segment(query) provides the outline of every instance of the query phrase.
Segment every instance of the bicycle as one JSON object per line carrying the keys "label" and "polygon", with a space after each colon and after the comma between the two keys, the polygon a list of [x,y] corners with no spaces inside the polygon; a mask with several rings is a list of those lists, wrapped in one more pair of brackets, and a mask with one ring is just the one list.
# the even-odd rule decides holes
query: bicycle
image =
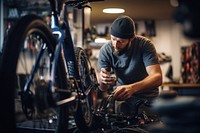
{"label": "bicycle", "polygon": [[[92,129],[93,119],[93,111],[95,107],[95,96],[98,85],[97,79],[94,68],[91,65],[90,61],[85,52],[82,48],[74,46],[71,35],[67,16],[66,15],[68,5],[78,8],[84,8],[88,3],[96,0],[79,0],[73,1],[53,0],[49,0],[51,8],[51,28],[46,24],[43,19],[36,15],[30,14],[23,16],[9,32],[5,47],[3,52],[1,68],[1,86],[7,91],[3,94],[9,95],[6,99],[10,106],[8,111],[10,115],[7,123],[11,124],[10,126],[11,132],[16,131],[17,123],[8,123],[11,121],[16,121],[16,119],[13,110],[15,110],[14,106],[16,103],[15,95],[20,96],[17,100],[21,101],[22,110],[25,115],[27,120],[31,120],[33,126],[37,127],[37,123],[41,123],[40,128],[47,130],[54,131],[58,133],[64,133],[69,131],[69,125],[70,115],[74,116],[76,125],[79,131],[84,132],[88,132]],[[19,82],[19,78],[20,73],[24,78],[24,83]],[[47,125],[52,127],[50,128],[45,129]],[[15,88],[21,88],[18,90]]]}

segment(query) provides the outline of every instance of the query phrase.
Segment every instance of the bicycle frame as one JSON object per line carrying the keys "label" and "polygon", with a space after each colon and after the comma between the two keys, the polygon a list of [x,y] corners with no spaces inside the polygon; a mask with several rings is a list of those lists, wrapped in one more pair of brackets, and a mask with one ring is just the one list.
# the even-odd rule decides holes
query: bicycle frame
{"label": "bicycle frame", "polygon": [[[77,92],[81,92],[80,89],[82,90],[82,85],[80,81],[80,76],[78,72],[78,66],[77,61],[75,55],[75,50],[70,31],[70,29],[67,16],[65,15],[67,12],[67,5],[59,2],[56,4],[57,3],[53,3],[58,1],[54,0],[54,2],[51,1],[53,0],[50,0],[52,8],[51,20],[52,22],[51,28],[54,35],[58,35],[58,42],[57,47],[55,51],[56,55],[54,56],[54,66],[58,66],[55,63],[59,62],[58,61],[58,57],[61,53],[63,50],[64,55],[64,59],[68,67],[68,71],[69,77],[70,79],[74,80],[76,86]],[[61,24],[59,24],[61,18],[62,20],[63,18],[63,23]],[[57,70],[55,69],[57,68],[53,67],[53,71]],[[75,96],[74,98],[67,98],[73,100],[74,100]],[[66,99],[67,103],[68,102],[71,101]],[[54,75],[52,80],[53,82],[54,80]],[[59,14],[63,15],[59,17]],[[54,72],[53,72],[54,74],[56,73]],[[61,27],[63,28],[58,28]],[[66,82],[65,80],[64,82]],[[52,88],[54,88],[53,86]],[[52,91],[54,91],[53,89]]]}
{"label": "bicycle frame", "polygon": [[[67,8],[65,3],[60,3],[59,0],[49,0],[52,9],[51,18],[51,27],[53,35],[58,36],[57,38],[58,42],[56,47],[54,56],[53,61],[54,64],[53,65],[51,75],[52,75],[51,80],[52,81],[51,88],[52,92],[55,92],[56,90],[55,86],[54,88],[55,76],[56,67],[57,65],[59,56],[61,55],[61,52],[63,52],[64,58],[64,62],[66,62],[68,69],[69,78],[73,80],[74,80],[75,84],[77,90],[76,91],[80,93],[81,92],[83,92],[82,85],[82,84],[80,81],[80,76],[78,72],[78,66],[77,61],[75,55],[75,50],[71,35],[69,26],[68,19],[65,14],[67,13]],[[39,55],[37,58],[36,63],[30,75],[29,79],[24,88],[24,91],[27,91],[33,78],[33,75],[37,68],[39,60],[40,60],[41,56],[42,48],[41,50],[38,55]],[[76,96],[73,96],[57,103],[58,105],[66,103],[72,101],[76,99]],[[63,23],[61,24],[59,23],[61,19],[63,19]],[[83,93],[85,94],[80,94],[83,95],[88,93]],[[89,91],[91,90],[87,90],[87,92]],[[66,79],[65,81],[62,82],[66,82]],[[61,14],[62,16],[59,15]]]}

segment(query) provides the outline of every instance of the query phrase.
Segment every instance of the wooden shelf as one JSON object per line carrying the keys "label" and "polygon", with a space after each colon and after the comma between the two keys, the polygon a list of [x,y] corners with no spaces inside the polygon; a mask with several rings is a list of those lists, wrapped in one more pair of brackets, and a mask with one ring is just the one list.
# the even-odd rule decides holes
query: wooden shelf
{"label": "wooden shelf", "polygon": [[175,88],[173,87],[179,88],[177,87],[184,88],[182,87],[186,88],[185,87],[191,88],[190,87],[198,88],[199,87],[200,89],[200,85],[198,82],[198,84],[184,83],[164,83],[160,86],[163,87],[171,87]]}

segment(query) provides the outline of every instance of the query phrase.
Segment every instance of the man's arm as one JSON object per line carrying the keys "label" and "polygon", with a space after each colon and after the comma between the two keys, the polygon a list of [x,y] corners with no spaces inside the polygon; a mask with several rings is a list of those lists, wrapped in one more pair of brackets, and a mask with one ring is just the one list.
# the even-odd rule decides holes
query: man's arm
{"label": "man's arm", "polygon": [[154,65],[148,66],[146,68],[148,75],[146,78],[138,82],[137,85],[138,85],[140,89],[139,88],[138,92],[143,90],[155,88],[161,85],[162,83],[162,74],[161,69],[159,64]]}
{"label": "man's arm", "polygon": [[116,100],[125,100],[131,97],[132,95],[132,94],[141,92],[141,91],[158,87],[159,86],[162,84],[162,74],[161,69],[159,64],[154,64],[156,65],[147,66],[146,68],[148,75],[146,78],[140,81],[136,82],[132,84],[126,85],[118,86],[114,92],[114,96]]}

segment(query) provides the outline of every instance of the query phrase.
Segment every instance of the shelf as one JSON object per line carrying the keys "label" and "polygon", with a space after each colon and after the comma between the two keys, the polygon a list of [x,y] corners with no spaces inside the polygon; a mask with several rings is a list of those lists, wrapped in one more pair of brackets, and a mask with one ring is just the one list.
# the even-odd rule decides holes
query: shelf
{"label": "shelf", "polygon": [[185,87],[190,88],[192,87],[193,88],[198,88],[199,87],[200,89],[200,85],[198,82],[198,84],[184,83],[164,83],[160,86],[163,87],[167,87],[180,88],[187,88]]}
{"label": "shelf", "polygon": [[199,84],[184,83],[164,83],[159,87],[161,87],[161,91],[165,90],[164,89],[164,87],[168,87],[170,89],[168,90],[172,90],[176,91],[179,96],[200,96],[200,84],[198,83]]}

